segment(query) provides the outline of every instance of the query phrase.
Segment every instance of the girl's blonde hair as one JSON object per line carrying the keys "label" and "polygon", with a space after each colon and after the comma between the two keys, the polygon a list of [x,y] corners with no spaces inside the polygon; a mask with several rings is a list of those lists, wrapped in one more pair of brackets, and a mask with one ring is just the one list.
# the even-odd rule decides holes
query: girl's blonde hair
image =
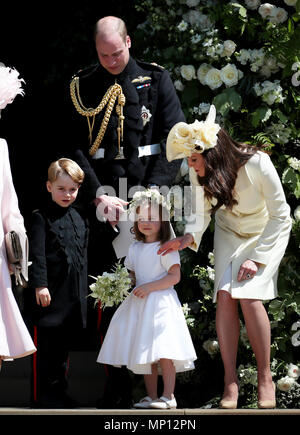
{"label": "girl's blonde hair", "polygon": [[48,181],[53,182],[61,175],[65,174],[70,176],[73,181],[81,185],[84,179],[85,174],[78,164],[74,161],[70,159],[66,158],[62,158],[52,163],[51,164],[48,169]]}

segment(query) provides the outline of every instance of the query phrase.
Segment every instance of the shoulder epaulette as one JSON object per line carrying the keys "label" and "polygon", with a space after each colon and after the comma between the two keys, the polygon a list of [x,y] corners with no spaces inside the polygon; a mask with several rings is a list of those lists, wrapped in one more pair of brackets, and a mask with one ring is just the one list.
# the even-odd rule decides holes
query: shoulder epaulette
{"label": "shoulder epaulette", "polygon": [[93,73],[99,66],[99,64],[94,64],[90,66],[83,69],[81,69],[76,73],[72,76],[72,81],[75,77],[79,77],[82,78],[87,77]]}
{"label": "shoulder epaulette", "polygon": [[161,66],[154,62],[146,62],[138,60],[136,62],[141,66],[145,67],[151,70],[161,71],[165,69],[163,66]]}

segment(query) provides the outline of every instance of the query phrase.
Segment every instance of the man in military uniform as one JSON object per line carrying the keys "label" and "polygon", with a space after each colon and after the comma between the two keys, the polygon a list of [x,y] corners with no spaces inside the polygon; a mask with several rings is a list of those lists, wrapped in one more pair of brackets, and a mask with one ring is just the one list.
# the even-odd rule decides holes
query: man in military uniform
{"label": "man in military uniform", "polygon": [[[89,272],[93,275],[108,271],[117,260],[111,242],[117,235],[113,227],[117,222],[119,213],[123,211],[128,191],[132,186],[171,186],[179,169],[180,161],[168,163],[165,152],[165,143],[168,133],[174,124],[185,119],[169,73],[159,66],[134,60],[130,55],[131,41],[124,22],[116,17],[104,17],[97,22],[95,32],[95,42],[99,60],[99,64],[79,72],[72,80],[70,86],[74,124],[72,128],[72,137],[73,157],[85,171],[85,180],[81,189],[81,197],[93,206],[90,223],[89,262]],[[99,407],[118,407],[130,406],[130,386],[128,375],[123,375],[121,380],[120,375],[128,370],[109,368],[109,376],[103,402]],[[107,222],[101,222],[96,219],[96,205],[104,214]],[[108,324],[107,307],[103,314],[101,323],[104,331]],[[125,195],[120,191],[125,185]],[[103,186],[110,186],[110,192]]]}

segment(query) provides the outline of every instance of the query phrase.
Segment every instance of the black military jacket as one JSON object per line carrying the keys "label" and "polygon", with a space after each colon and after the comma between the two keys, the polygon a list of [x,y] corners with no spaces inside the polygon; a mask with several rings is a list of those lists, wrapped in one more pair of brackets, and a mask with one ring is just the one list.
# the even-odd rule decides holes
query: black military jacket
{"label": "black military jacket", "polygon": [[[100,146],[105,148],[105,157],[97,160],[93,159],[89,155],[90,142],[88,136],[88,126],[86,118],[77,112],[72,102],[71,107],[73,123],[69,136],[74,158],[86,173],[84,185],[85,194],[91,200],[95,198],[97,189],[100,185],[110,185],[117,189],[119,178],[127,178],[128,186],[155,184],[160,186],[165,185],[170,186],[174,180],[180,165],[180,161],[168,162],[166,158],[165,149],[166,138],[173,125],[180,121],[185,120],[178,97],[169,74],[166,70],[158,66],[138,61],[131,58],[123,72],[119,76],[114,76],[109,73],[99,64],[78,73],[79,81],[79,92],[83,105],[88,108],[93,108],[97,107],[109,87],[116,82],[121,85],[126,98],[126,103],[124,107],[124,139],[122,145],[124,149],[125,160],[115,160],[118,150],[118,138],[117,134],[118,116],[114,107],[103,141]],[[138,157],[138,146],[160,143],[162,152],[157,155]],[[99,131],[106,107],[96,117],[93,132],[93,142]],[[149,111],[149,120],[143,126],[142,107]],[[119,196],[118,190],[115,195]]]}
{"label": "black military jacket", "polygon": [[[88,291],[87,272],[87,252],[88,226],[86,221],[76,209],[72,206],[65,208],[58,206],[54,201],[49,201],[45,207],[33,212],[29,235],[29,258],[32,263],[29,268],[29,283],[32,295],[31,307],[36,324],[40,326],[60,326],[66,317],[70,315],[75,306],[78,307],[78,313],[81,318],[82,326],[86,326],[87,295]],[[51,304],[47,307],[42,307],[36,304],[34,288],[47,287],[51,295]]]}

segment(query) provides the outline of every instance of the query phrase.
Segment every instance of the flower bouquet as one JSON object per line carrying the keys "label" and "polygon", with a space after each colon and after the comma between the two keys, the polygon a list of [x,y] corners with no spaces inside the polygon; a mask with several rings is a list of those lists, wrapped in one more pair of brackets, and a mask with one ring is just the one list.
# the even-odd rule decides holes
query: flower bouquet
{"label": "flower bouquet", "polygon": [[111,273],[105,272],[103,274],[96,277],[90,276],[97,281],[90,285],[91,292],[89,296],[95,298],[95,305],[100,302],[103,309],[106,307],[112,307],[113,305],[117,305],[123,301],[129,293],[128,291],[131,286],[131,279],[129,275],[128,270],[124,267],[118,261],[113,268]]}

